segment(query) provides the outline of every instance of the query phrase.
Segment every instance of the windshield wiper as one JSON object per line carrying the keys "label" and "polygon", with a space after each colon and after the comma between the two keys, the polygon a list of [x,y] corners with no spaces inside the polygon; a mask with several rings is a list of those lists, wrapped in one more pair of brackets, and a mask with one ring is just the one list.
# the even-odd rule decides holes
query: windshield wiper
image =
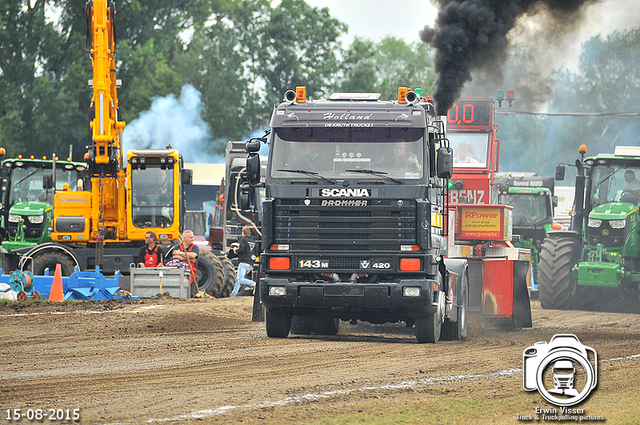
{"label": "windshield wiper", "polygon": [[334,180],[323,176],[316,172],[298,169],[279,169],[276,171],[283,172],[289,172],[302,174],[315,177],[326,181],[332,184],[338,183]]}
{"label": "windshield wiper", "polygon": [[405,184],[405,182],[401,180],[388,176],[387,172],[373,170],[367,169],[346,169],[345,172],[354,172],[358,173],[369,174],[385,178],[394,182],[398,184]]}
{"label": "windshield wiper", "polygon": [[12,184],[15,186],[19,185],[21,183],[32,176],[42,170],[39,168],[36,169],[36,170],[30,173],[18,181],[18,182]]}

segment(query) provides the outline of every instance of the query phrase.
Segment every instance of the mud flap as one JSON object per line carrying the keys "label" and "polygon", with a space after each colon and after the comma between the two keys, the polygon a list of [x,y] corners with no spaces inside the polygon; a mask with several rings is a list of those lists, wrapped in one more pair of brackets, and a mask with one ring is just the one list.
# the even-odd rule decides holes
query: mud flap
{"label": "mud flap", "polygon": [[530,304],[526,281],[526,277],[529,267],[529,260],[512,260],[496,258],[483,259],[482,302],[483,321],[486,327],[519,328],[532,326]]}
{"label": "mud flap", "polygon": [[529,270],[529,261],[519,260],[515,260],[513,266],[513,324],[515,328],[528,328],[532,327],[532,321],[530,300],[527,285],[527,274]]}

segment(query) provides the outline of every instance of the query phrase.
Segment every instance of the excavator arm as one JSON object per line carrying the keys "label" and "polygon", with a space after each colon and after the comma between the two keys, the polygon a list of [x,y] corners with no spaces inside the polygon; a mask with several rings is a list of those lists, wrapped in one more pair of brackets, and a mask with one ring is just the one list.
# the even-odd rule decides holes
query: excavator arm
{"label": "excavator arm", "polygon": [[94,174],[116,175],[122,164],[122,154],[120,140],[120,135],[125,126],[124,121],[118,121],[118,108],[117,89],[121,83],[116,79],[115,66],[116,40],[115,31],[115,2],[105,0],[89,0],[86,5],[87,21],[88,25],[87,44],[90,53],[93,71],[93,78],[89,83],[93,90],[93,95],[91,103],[95,115],[91,123],[93,145],[89,155],[89,161],[95,163]]}

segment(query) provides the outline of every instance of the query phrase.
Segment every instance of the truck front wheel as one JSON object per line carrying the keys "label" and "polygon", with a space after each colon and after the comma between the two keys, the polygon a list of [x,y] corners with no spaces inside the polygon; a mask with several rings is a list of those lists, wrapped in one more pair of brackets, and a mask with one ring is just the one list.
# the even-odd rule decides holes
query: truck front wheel
{"label": "truck front wheel", "polygon": [[265,316],[265,321],[267,336],[273,338],[285,338],[289,335],[291,324],[291,315],[273,312],[267,309]]}
{"label": "truck front wheel", "polygon": [[570,309],[572,306],[572,301],[575,283],[571,279],[571,273],[572,269],[578,260],[578,248],[575,238],[561,235],[557,236],[550,236],[543,241],[541,248],[539,263],[539,272],[538,276],[539,282],[539,298],[542,309]]}

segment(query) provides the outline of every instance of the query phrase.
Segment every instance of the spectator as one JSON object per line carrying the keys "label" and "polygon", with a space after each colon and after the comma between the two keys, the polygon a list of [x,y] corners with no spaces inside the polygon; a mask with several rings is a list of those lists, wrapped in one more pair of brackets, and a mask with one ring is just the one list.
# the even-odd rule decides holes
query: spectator
{"label": "spectator", "polygon": [[145,245],[140,250],[136,261],[139,267],[156,267],[163,265],[164,250],[157,243],[157,235],[152,231],[148,231],[145,235]]}
{"label": "spectator", "polygon": [[242,235],[238,243],[232,244],[228,254],[229,258],[234,258],[237,256],[239,260],[236,283],[230,296],[237,296],[241,286],[246,286],[252,289],[255,289],[255,283],[253,280],[246,278],[246,275],[253,270],[253,264],[256,257],[254,251],[255,243],[251,237],[251,228],[246,225],[242,229]]}
{"label": "spectator", "polygon": [[183,233],[181,242],[173,246],[170,251],[173,259],[165,265],[170,266],[183,267],[190,271],[190,294],[192,298],[198,293],[197,278],[197,271],[199,251],[199,247],[194,242],[195,237],[193,231],[189,230],[185,230]]}

